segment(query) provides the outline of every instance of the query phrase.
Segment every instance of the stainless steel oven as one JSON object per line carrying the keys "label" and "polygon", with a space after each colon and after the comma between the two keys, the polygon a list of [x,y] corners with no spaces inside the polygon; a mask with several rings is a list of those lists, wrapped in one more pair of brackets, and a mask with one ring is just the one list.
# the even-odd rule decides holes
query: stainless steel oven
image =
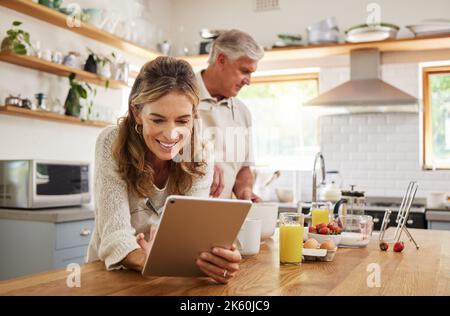
{"label": "stainless steel oven", "polygon": [[90,202],[91,196],[89,181],[89,176],[90,168],[89,163],[75,162],[63,162],[39,160],[0,160],[0,207],[31,209],[35,209],[53,207],[72,206],[79,205]]}
{"label": "stainless steel oven", "polygon": [[[390,216],[388,227],[397,225],[396,220],[401,202],[401,198],[389,197],[367,197],[364,209],[364,213],[373,217],[374,223],[374,230],[380,230],[383,219],[386,209],[390,209],[392,212]],[[419,198],[415,198],[405,225],[409,228],[427,229],[427,221],[425,215],[425,206],[426,202],[425,199]]]}

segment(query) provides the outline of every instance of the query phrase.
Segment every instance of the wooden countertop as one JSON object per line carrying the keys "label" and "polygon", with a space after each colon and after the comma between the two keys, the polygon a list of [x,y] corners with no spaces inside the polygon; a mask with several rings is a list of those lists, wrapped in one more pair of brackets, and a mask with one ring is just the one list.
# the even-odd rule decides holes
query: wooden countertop
{"label": "wooden countertop", "polygon": [[86,206],[59,208],[50,209],[34,210],[12,209],[0,209],[0,219],[15,220],[34,221],[56,223],[62,223],[67,222],[94,219],[94,213],[93,209],[86,205]]}
{"label": "wooden countertop", "polygon": [[[450,231],[410,230],[422,248],[417,251],[411,242],[405,240],[405,250],[401,253],[394,253],[391,246],[388,252],[381,252],[378,247],[377,235],[375,236],[367,248],[357,249],[339,249],[333,262],[304,263],[297,267],[279,266],[278,239],[277,234],[262,246],[260,254],[243,261],[239,275],[227,285],[218,285],[205,278],[145,278],[133,271],[121,271],[107,272],[101,262],[83,265],[81,269],[81,288],[68,288],[65,282],[70,273],[62,269],[0,282],[0,295],[183,295],[248,295],[252,296],[257,295],[450,295]],[[367,271],[369,264],[379,264],[381,271],[381,287],[367,287],[367,280],[371,273]]]}

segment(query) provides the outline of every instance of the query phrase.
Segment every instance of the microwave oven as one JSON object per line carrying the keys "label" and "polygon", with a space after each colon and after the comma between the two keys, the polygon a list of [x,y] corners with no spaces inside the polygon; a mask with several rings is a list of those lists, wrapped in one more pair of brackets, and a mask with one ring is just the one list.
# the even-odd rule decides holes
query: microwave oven
{"label": "microwave oven", "polygon": [[62,162],[39,160],[0,160],[0,207],[5,208],[34,209],[58,207],[73,206],[89,203],[91,199],[89,170],[90,168],[89,163],[71,162]]}

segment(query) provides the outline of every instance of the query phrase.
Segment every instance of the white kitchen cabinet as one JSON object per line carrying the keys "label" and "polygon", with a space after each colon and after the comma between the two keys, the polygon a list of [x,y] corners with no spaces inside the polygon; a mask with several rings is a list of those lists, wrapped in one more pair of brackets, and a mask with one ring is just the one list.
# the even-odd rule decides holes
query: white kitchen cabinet
{"label": "white kitchen cabinet", "polygon": [[448,210],[428,210],[427,208],[426,214],[426,218],[428,222],[428,229],[441,230],[450,230],[450,211]]}
{"label": "white kitchen cabinet", "polygon": [[94,218],[64,222],[59,222],[32,220],[26,220],[6,218],[0,218],[0,280],[3,280],[29,274],[46,271],[58,268],[64,268],[71,263],[76,263],[80,264],[84,262],[88,246],[94,226]]}

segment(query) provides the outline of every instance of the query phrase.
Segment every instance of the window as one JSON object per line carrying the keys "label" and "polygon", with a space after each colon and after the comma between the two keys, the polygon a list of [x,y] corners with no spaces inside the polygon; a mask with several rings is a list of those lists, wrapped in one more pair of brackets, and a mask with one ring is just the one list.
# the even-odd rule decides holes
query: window
{"label": "window", "polygon": [[450,169],[450,66],[445,67],[431,67],[423,69],[424,99],[424,125],[424,169]]}
{"label": "window", "polygon": [[303,107],[304,102],[318,95],[318,74],[298,74],[292,75],[261,77],[253,77],[251,85],[242,90],[239,96],[248,107],[252,115],[254,152],[256,166],[277,169],[304,170],[312,168],[314,156],[319,149],[317,137],[318,128],[317,124],[320,110],[312,108]]}

